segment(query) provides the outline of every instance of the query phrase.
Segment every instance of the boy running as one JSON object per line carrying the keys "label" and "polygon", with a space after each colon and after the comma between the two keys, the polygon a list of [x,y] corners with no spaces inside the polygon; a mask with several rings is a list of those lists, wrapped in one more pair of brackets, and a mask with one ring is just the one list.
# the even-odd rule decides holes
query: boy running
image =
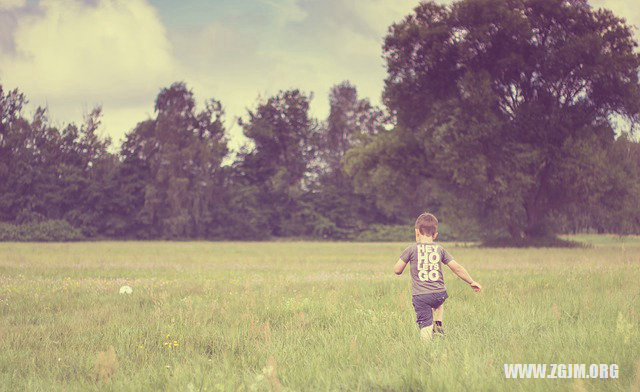
{"label": "boy running", "polygon": [[[443,312],[443,303],[448,297],[444,283],[442,268],[442,264],[446,264],[456,275],[469,284],[476,293],[482,290],[481,285],[473,280],[464,267],[457,263],[449,253],[440,245],[436,243],[438,220],[433,214],[423,213],[417,219],[415,225],[416,244],[411,245],[404,250],[394,267],[394,272],[398,275],[402,274],[408,262],[412,279],[412,301],[417,317],[417,322],[420,329],[420,335],[423,340],[431,340],[433,333],[445,334],[442,326]],[[435,317],[435,328],[433,325]]]}

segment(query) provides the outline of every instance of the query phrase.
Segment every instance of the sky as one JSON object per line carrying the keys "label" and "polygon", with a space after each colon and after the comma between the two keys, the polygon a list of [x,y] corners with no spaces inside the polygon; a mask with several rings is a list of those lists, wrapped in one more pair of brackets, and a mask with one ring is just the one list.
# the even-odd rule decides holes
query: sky
{"label": "sky", "polygon": [[[28,115],[38,106],[48,107],[53,123],[59,127],[71,122],[79,123],[97,104],[103,107],[102,134],[110,136],[116,147],[137,123],[153,116],[154,101],[160,89],[176,81],[186,82],[200,104],[211,97],[220,100],[225,108],[232,148],[237,148],[243,141],[236,119],[255,107],[260,99],[290,88],[298,88],[313,95],[310,109],[313,116],[322,119],[328,115],[328,92],[333,85],[348,80],[358,88],[359,95],[379,105],[386,73],[381,53],[382,41],[389,26],[411,12],[419,0],[48,0],[0,0],[0,83],[5,90],[17,87],[29,98]],[[640,8],[626,0],[591,0],[592,6],[609,8],[636,26],[640,26]]]}

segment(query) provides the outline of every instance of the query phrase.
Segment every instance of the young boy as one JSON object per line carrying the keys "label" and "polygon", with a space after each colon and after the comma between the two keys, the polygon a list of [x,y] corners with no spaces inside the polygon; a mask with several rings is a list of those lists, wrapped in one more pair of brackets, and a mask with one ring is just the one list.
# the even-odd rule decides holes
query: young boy
{"label": "young boy", "polygon": [[[457,263],[441,245],[434,243],[438,235],[437,229],[438,221],[434,214],[424,213],[417,218],[415,225],[416,244],[410,246],[405,249],[394,267],[394,272],[398,275],[402,274],[408,262],[412,279],[412,301],[417,317],[417,322],[420,329],[420,335],[423,340],[431,340],[433,333],[445,334],[442,326],[443,310],[443,303],[448,297],[445,287],[442,270],[442,264],[446,264],[456,275],[469,284],[476,293],[482,290],[481,285],[473,280],[464,267]],[[433,325],[435,317],[435,328]]]}

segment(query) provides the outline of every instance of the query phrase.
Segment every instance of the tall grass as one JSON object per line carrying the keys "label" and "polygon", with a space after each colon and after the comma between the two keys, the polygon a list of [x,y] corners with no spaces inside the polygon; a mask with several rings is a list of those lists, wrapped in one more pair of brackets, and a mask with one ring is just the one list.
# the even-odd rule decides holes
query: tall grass
{"label": "tall grass", "polygon": [[[592,248],[566,249],[493,249],[451,246],[449,250],[487,289],[478,296],[445,269],[450,298],[445,305],[446,337],[427,344],[420,342],[411,305],[409,275],[395,277],[391,269],[406,243],[217,243],[117,242],[44,244],[28,243],[3,243],[0,251],[0,390],[130,391],[151,390],[189,391],[346,390],[492,390],[627,390],[640,388],[640,241],[597,238]],[[556,379],[505,380],[503,363],[616,363],[620,366],[619,379],[589,380]],[[133,287],[132,295],[117,294],[123,284]]]}

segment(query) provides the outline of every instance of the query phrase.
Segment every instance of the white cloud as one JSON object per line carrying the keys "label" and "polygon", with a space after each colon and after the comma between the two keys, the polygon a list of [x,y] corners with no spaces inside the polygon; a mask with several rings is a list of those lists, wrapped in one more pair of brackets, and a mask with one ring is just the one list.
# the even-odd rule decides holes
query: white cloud
{"label": "white cloud", "polygon": [[24,7],[26,4],[26,0],[0,0],[0,11],[5,10],[11,10],[17,8]]}
{"label": "white cloud", "polygon": [[372,30],[381,35],[385,33],[387,29],[392,23],[400,20],[406,15],[410,14],[419,3],[414,0],[369,0],[365,7],[360,0],[343,0],[344,6],[351,10],[355,14],[359,16]]}
{"label": "white cloud", "polygon": [[283,25],[290,22],[301,21],[305,19],[308,15],[299,5],[297,0],[257,0],[260,2],[268,5],[277,9],[278,12],[276,13],[277,17],[276,24]]}
{"label": "white cloud", "polygon": [[[13,33],[14,53],[4,53],[0,59],[0,77],[5,85],[20,87],[34,105],[49,105],[53,119],[66,121],[80,121],[82,112],[86,112],[97,104],[103,104],[105,130],[117,139],[138,122],[145,107],[152,107],[154,98],[160,88],[169,84],[175,76],[175,65],[165,30],[154,9],[144,0],[98,0],[92,5],[76,0],[41,0],[38,13],[21,15]],[[135,118],[132,108],[140,108],[140,113]]]}
{"label": "white cloud", "polygon": [[[227,110],[229,127],[233,126],[233,116],[245,115],[245,108],[253,108],[259,95],[265,98],[289,88],[298,88],[307,93],[314,92],[310,113],[321,120],[328,115],[328,93],[332,86],[348,79],[357,86],[361,96],[368,97],[375,103],[379,103],[385,76],[384,62],[381,57],[382,42],[388,26],[412,10],[416,3],[412,0],[376,0],[364,2],[357,0],[336,0],[309,2],[294,0],[259,0],[276,12],[270,25],[255,29],[218,21],[197,32],[183,32],[172,37],[179,58],[182,64],[186,81],[193,86],[198,98],[214,97],[222,101]],[[232,146],[237,147],[242,141],[239,128],[235,126],[232,132]]]}

